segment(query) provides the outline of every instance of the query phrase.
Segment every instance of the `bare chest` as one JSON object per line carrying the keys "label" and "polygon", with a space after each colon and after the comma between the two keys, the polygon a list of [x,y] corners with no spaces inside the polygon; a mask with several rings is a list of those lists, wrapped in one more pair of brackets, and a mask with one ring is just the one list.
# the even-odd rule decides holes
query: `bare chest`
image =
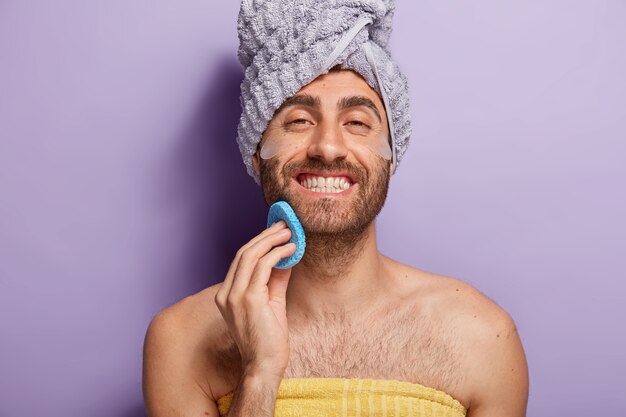
{"label": "bare chest", "polygon": [[[290,356],[285,378],[319,377],[324,378],[360,378],[398,380],[417,383],[458,395],[462,380],[459,364],[461,360],[460,337],[444,321],[409,311],[401,313],[394,312],[382,317],[366,320],[353,320],[341,315],[332,315],[307,321],[304,325],[290,325]],[[227,386],[234,386],[240,375],[240,358],[236,347],[231,343],[218,353],[219,372]]]}
{"label": "bare chest", "polygon": [[389,379],[418,383],[442,390],[453,390],[459,381],[459,367],[458,338],[442,327],[443,323],[407,313],[403,314],[391,314],[386,317],[359,323],[355,323],[341,318],[313,322],[303,329],[296,328],[290,331],[290,359],[285,374],[285,378],[308,377],[327,377]]}

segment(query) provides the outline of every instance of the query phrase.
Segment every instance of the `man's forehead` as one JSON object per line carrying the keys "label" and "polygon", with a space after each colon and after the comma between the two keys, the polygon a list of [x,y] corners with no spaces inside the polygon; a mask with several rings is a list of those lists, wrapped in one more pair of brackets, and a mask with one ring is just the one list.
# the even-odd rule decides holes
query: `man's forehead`
{"label": "man's forehead", "polygon": [[378,94],[366,81],[360,74],[352,70],[346,69],[333,69],[327,73],[320,75],[308,84],[302,87],[296,94],[306,94],[315,95],[314,92],[322,92],[326,90],[331,92],[340,93],[353,92],[353,94],[359,94],[367,93],[366,95],[372,95],[378,98]]}

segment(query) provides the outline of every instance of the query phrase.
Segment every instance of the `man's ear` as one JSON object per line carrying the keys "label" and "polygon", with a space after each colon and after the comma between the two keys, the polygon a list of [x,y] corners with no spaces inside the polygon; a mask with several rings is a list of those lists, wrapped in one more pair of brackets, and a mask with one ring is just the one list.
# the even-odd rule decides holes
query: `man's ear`
{"label": "man's ear", "polygon": [[252,157],[252,164],[254,171],[255,175],[258,177],[260,177],[260,162],[259,151],[258,151],[254,153]]}

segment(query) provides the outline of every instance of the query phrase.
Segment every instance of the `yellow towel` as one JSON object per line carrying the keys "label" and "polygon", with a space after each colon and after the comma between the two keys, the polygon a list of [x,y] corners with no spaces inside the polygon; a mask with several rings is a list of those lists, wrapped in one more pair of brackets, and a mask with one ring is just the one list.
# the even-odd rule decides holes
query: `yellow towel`
{"label": "yellow towel", "polygon": [[[353,416],[392,417],[465,417],[467,411],[462,404],[447,393],[423,385],[399,381],[362,379],[328,378],[292,378],[283,380],[279,388],[275,409],[275,417],[316,416],[314,417],[335,416],[349,417]],[[218,407],[221,416],[226,416],[232,401],[232,392],[218,399]]]}

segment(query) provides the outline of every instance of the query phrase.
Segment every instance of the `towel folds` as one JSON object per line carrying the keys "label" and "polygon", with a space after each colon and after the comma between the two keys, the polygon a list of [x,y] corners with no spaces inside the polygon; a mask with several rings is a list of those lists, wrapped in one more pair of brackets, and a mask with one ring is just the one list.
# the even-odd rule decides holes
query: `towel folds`
{"label": "towel folds", "polygon": [[[275,409],[275,417],[287,417],[310,416],[320,417],[333,416],[350,417],[354,416],[371,417],[465,417],[467,411],[461,403],[445,392],[418,384],[388,380],[330,378],[294,378],[283,380],[279,388]],[[227,415],[232,399],[232,393],[218,399],[218,406],[221,417]]]}

